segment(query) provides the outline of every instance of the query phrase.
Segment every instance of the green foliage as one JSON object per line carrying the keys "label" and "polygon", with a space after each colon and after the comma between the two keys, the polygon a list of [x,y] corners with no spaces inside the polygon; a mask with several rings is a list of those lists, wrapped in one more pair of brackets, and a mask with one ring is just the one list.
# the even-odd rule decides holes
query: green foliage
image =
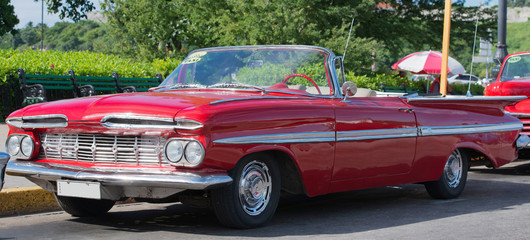
{"label": "green foliage", "polygon": [[94,3],[89,0],[45,0],[48,7],[48,11],[54,13],[59,13],[60,19],[69,18],[76,22],[80,21],[83,18],[87,17],[87,13],[95,9]]}
{"label": "green foliage", "polygon": [[291,74],[291,69],[286,66],[269,63],[265,63],[260,68],[244,67],[239,69],[237,78],[242,80],[245,83],[254,85],[259,86],[270,86],[277,83],[282,80],[287,76]]}
{"label": "green foliage", "polygon": [[[296,68],[296,73],[304,75],[310,78],[319,86],[329,86],[329,84],[327,80],[327,76],[325,70],[325,68],[321,62],[318,62],[318,63],[307,65],[302,66],[297,69]],[[308,86],[314,86],[311,82],[306,79],[302,77],[293,77],[288,81],[292,84],[298,84]],[[290,75],[289,73],[287,76]]]}
{"label": "green foliage", "polygon": [[[107,33],[108,27],[104,24],[98,23],[91,21],[81,21],[76,23],[60,22],[56,23],[53,27],[48,27],[44,24],[44,49],[50,49],[62,51],[83,51],[110,52],[107,50],[112,48],[112,41]],[[41,25],[33,26],[32,21],[24,28],[19,30],[16,35],[8,34],[0,37],[0,49],[18,49],[23,50],[29,48],[36,49],[40,49],[41,41]]]}
{"label": "green foliage", "polygon": [[[419,89],[418,93],[426,93],[430,86],[430,82],[425,80],[415,81],[411,81],[406,78],[398,76],[394,74],[378,74],[374,77],[370,77],[365,75],[361,75],[357,76],[354,72],[350,72],[346,74],[346,80],[356,83],[357,87],[362,88],[368,88],[379,91],[382,91],[380,84],[383,83],[388,87],[400,87],[404,84],[409,88]],[[450,84],[450,94],[465,95],[467,92],[468,84]],[[484,87],[478,84],[471,84],[471,95],[483,95]]]}
{"label": "green foliage", "polygon": [[507,23],[507,43],[509,52],[512,53],[527,51],[530,51],[530,21],[519,23]]}
{"label": "green foliage", "polygon": [[[148,58],[170,56],[179,56],[197,48],[230,45],[252,45],[285,44],[317,45],[327,47],[342,56],[350,28],[351,19],[355,16],[355,22],[345,61],[345,68],[360,74],[371,74],[371,66],[375,61],[385,65],[378,68],[387,71],[389,64],[405,54],[403,46],[408,46],[418,51],[441,46],[442,22],[444,1],[438,0],[420,1],[408,0],[388,3],[388,7],[380,7],[377,1],[370,0],[348,1],[329,1],[307,0],[292,1],[198,0],[148,1],[105,0],[103,8],[113,30],[111,33],[118,43],[114,49],[116,54],[124,54],[135,57],[140,56]],[[485,27],[494,28],[494,9],[468,8],[461,7],[463,2],[454,3],[453,38],[469,37],[474,29],[474,16],[480,16],[480,22]],[[481,31],[478,36],[486,36],[486,30]]]}
{"label": "green foliage", "polygon": [[[452,83],[454,84],[450,84],[451,89],[453,94],[460,95],[466,95],[468,88],[468,84],[456,84]],[[476,84],[471,84],[471,91],[470,91],[472,95],[483,95],[484,93],[484,88],[482,85]]]}
{"label": "green foliage", "polygon": [[15,33],[14,26],[19,23],[19,19],[16,16],[14,12],[14,7],[10,4],[10,0],[0,0],[0,36],[1,36],[8,32]]}
{"label": "green foliage", "polygon": [[507,3],[508,7],[530,7],[530,1],[526,0],[508,0]]}
{"label": "green foliage", "polygon": [[159,1],[141,0],[137,1],[121,0],[105,0],[102,6],[108,18],[108,24],[111,30],[109,32],[113,38],[114,43],[113,47],[108,49],[111,53],[124,55],[135,58],[149,59],[169,57],[182,57],[186,54],[181,54],[182,43],[185,33],[187,24],[182,15],[182,6],[179,2],[167,1]]}
{"label": "green foliage", "polygon": [[404,77],[400,77],[394,74],[378,74],[372,77],[364,75],[357,75],[352,72],[346,73],[346,80],[354,82],[359,88],[367,88],[379,91],[381,91],[381,83],[385,84],[388,87],[400,87],[404,84],[409,88],[422,89],[418,92],[425,93],[428,85],[427,81],[423,80],[419,81],[411,81]]}
{"label": "green foliage", "polygon": [[73,70],[78,75],[105,76],[110,76],[111,72],[116,72],[123,77],[154,77],[156,73],[160,73],[166,77],[180,62],[180,60],[163,59],[156,59],[151,62],[139,61],[123,58],[117,56],[98,53],[82,52],[43,51],[33,50],[26,50],[21,52],[17,50],[0,50],[0,77],[5,80],[11,73],[15,74],[18,68],[23,68],[26,73],[62,75],[67,73],[69,70]]}

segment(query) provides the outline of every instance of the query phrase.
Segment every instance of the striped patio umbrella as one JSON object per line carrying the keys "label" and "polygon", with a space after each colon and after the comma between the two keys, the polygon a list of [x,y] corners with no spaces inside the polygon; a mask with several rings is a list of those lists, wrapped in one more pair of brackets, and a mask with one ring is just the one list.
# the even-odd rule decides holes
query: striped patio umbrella
{"label": "striped patio umbrella", "polygon": [[[442,53],[437,51],[424,51],[410,54],[392,65],[392,69],[407,71],[411,72],[415,74],[441,74]],[[448,74],[451,75],[458,74],[462,74],[466,72],[464,68],[458,61],[453,58],[449,57],[448,60]]]}

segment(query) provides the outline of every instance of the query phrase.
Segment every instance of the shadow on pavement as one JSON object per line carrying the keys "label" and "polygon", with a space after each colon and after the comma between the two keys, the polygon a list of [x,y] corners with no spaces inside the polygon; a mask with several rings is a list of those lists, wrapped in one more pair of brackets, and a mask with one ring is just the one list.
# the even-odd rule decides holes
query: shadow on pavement
{"label": "shadow on pavement", "polygon": [[77,218],[69,221],[81,223],[105,226],[107,230],[131,232],[157,232],[162,231],[197,234],[209,236],[252,237],[262,237],[303,236],[323,234],[340,234],[361,232],[394,227],[463,215],[472,213],[487,212],[506,209],[511,206],[524,204],[530,202],[530,191],[521,191],[530,188],[529,184],[515,182],[495,181],[484,179],[484,174],[528,175],[530,164],[524,163],[512,168],[492,170],[488,169],[472,170],[480,175],[474,174],[468,180],[466,188],[461,198],[449,200],[436,200],[429,197],[422,184],[411,184],[354,191],[326,195],[313,198],[301,197],[295,197],[283,198],[273,220],[267,225],[258,229],[242,230],[226,228],[218,223],[212,211],[207,209],[193,209],[181,204],[167,205],[166,210],[160,209],[135,211],[127,212],[112,212],[101,218]]}
{"label": "shadow on pavement", "polygon": [[517,165],[507,168],[506,167],[502,167],[498,169],[494,169],[488,168],[489,169],[484,168],[476,169],[471,168],[471,172],[482,173],[492,174],[513,175],[530,175],[530,161],[521,161],[518,165],[516,161]]}

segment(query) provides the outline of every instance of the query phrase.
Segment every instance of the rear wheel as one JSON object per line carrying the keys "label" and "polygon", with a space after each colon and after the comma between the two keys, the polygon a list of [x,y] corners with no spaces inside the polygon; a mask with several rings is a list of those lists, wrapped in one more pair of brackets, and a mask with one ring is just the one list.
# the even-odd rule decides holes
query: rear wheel
{"label": "rear wheel", "polygon": [[232,183],[224,188],[212,190],[212,203],[217,217],[222,224],[226,226],[238,228],[251,228],[260,226],[270,221],[276,210],[279,200],[281,184],[280,170],[277,163],[269,155],[263,154],[253,154],[242,159],[230,173],[233,179]]}
{"label": "rear wheel", "polygon": [[446,163],[441,177],[436,181],[428,182],[424,184],[426,188],[431,197],[439,199],[449,199],[458,197],[462,193],[466,183],[467,178],[468,166],[468,158],[466,154],[456,149],[449,157]]}
{"label": "rear wheel", "polygon": [[114,205],[116,201],[102,199],[102,200],[71,197],[59,196],[55,195],[56,199],[58,203],[64,211],[74,216],[81,217],[89,217],[102,215],[108,212]]}

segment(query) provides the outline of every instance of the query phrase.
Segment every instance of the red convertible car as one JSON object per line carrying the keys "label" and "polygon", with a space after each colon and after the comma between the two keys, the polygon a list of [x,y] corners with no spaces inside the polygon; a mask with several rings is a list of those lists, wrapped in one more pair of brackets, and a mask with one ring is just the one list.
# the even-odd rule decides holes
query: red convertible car
{"label": "red convertible car", "polygon": [[405,96],[379,97],[370,89],[357,89],[353,82],[345,82],[342,60],[327,49],[313,46],[240,46],[202,49],[192,52],[160,85],[146,93],[129,93],[80,98],[31,105],[12,113],[6,121],[10,128],[6,147],[13,160],[7,164],[7,173],[25,177],[47,190],[55,193],[58,203],[66,212],[79,217],[105,214],[119,199],[134,198],[138,201],[177,202],[199,207],[212,207],[222,225],[240,228],[250,228],[265,224],[272,218],[279,202],[281,192],[314,196],[336,192],[398,184],[423,183],[431,197],[445,199],[458,197],[464,190],[469,165],[501,166],[517,158],[517,148],[528,142],[528,136],[520,136],[522,125],[518,119],[503,112],[501,108],[525,97],[424,97],[414,94]]}

